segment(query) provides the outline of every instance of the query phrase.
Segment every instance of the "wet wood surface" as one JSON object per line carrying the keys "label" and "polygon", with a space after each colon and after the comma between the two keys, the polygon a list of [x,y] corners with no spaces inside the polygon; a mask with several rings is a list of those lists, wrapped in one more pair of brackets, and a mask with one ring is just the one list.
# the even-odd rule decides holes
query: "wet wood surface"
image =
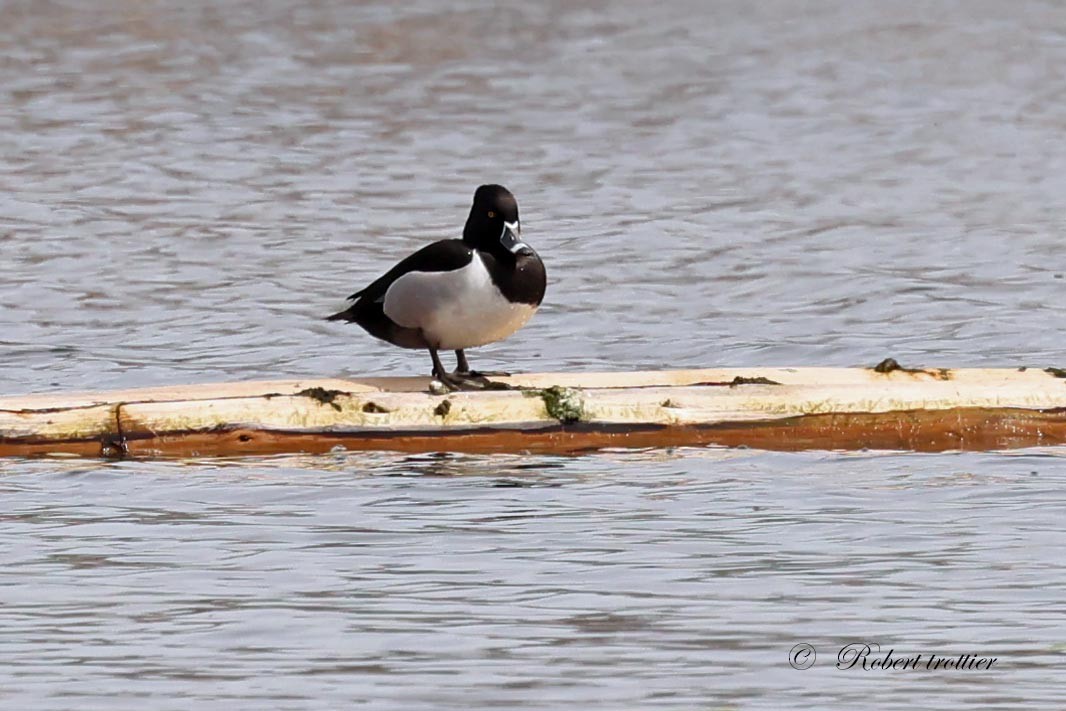
{"label": "wet wood surface", "polygon": [[1066,378],[1057,369],[903,369],[892,363],[878,369],[751,368],[603,373],[538,373],[496,379],[515,389],[433,394],[427,378],[375,378],[268,381],[187,385],[95,393],[62,393],[0,397],[0,456],[78,455],[83,456],[203,456],[358,450],[575,453],[607,447],[744,446],[778,450],[826,449],[979,450],[1063,444],[1066,440]]}

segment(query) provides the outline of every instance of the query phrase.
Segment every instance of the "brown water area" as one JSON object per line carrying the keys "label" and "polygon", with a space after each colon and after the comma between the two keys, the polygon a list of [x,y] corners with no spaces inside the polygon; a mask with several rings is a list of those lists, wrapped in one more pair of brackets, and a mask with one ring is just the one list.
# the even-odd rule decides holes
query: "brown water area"
{"label": "brown water area", "polygon": [[[870,366],[890,356],[912,367],[1063,367],[1066,182],[1066,7],[1054,2],[511,2],[14,0],[0,4],[0,393],[59,392],[267,378],[427,374],[425,354],[398,350],[323,317],[403,255],[432,240],[458,235],[476,185],[500,181],[518,196],[525,238],[543,255],[550,279],[544,308],[512,339],[470,353],[474,368],[520,371],[624,370],[722,366]],[[336,452],[321,455],[149,462],[64,458],[0,460],[1,700],[16,709],[606,708],[1061,708],[1063,687],[1061,621],[1066,470],[1060,447],[993,453],[774,452],[761,449],[678,447],[567,456]],[[997,656],[993,669],[890,672],[836,669],[837,653],[851,642],[874,642],[897,657]],[[794,670],[788,654],[800,642],[819,650],[812,669]]]}

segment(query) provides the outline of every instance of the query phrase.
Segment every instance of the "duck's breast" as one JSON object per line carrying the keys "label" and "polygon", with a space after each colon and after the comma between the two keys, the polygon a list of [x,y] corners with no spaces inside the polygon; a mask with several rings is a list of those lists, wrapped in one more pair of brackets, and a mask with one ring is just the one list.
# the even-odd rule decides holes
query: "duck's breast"
{"label": "duck's breast", "polygon": [[400,277],[391,285],[385,295],[384,313],[400,326],[421,329],[427,340],[441,349],[458,349],[479,346],[506,338],[523,326],[537,310],[534,304],[509,302],[493,282],[481,257],[476,252],[469,264],[460,269],[446,272],[411,272]]}

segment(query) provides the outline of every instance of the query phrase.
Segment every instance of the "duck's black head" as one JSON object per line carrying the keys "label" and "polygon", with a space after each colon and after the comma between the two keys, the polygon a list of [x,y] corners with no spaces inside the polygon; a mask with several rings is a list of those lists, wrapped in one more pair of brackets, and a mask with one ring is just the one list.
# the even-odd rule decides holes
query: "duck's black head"
{"label": "duck's black head", "polygon": [[517,201],[510,191],[499,185],[483,185],[476,190],[471,211],[464,229],[463,240],[469,246],[495,254],[515,256],[533,253],[531,248],[522,241]]}

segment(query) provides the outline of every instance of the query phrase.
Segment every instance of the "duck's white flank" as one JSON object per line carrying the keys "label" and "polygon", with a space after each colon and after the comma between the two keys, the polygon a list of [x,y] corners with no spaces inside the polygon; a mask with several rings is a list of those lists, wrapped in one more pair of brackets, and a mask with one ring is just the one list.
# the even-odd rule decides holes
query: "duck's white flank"
{"label": "duck's white flank", "polygon": [[469,264],[458,270],[443,272],[410,272],[396,279],[386,292],[383,307],[385,315],[401,326],[420,329],[432,345],[445,350],[471,348],[504,339],[522,327],[537,310],[532,304],[510,303],[496,288],[480,256],[475,252]]}

